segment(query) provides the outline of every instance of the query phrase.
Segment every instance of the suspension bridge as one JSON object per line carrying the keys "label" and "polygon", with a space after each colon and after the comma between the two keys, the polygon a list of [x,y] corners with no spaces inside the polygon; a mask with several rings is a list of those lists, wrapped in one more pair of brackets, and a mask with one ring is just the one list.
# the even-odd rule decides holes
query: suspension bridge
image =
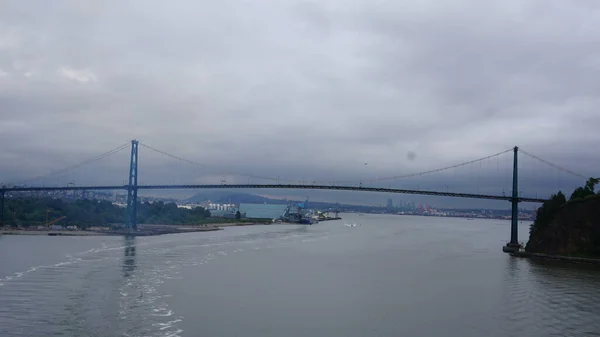
{"label": "suspension bridge", "polygon": [[[440,191],[434,191],[419,189],[404,189],[388,187],[363,186],[363,181],[357,187],[349,184],[314,184],[295,183],[277,178],[263,177],[248,175],[248,177],[271,180],[277,182],[266,184],[228,184],[224,183],[218,184],[138,184],[138,162],[140,145],[153,151],[178,160],[197,165],[202,164],[176,156],[141,143],[136,140],[132,140],[130,146],[128,183],[120,185],[101,185],[77,186],[73,185],[61,186],[32,186],[12,184],[0,186],[0,224],[3,224],[5,194],[12,192],[74,191],[82,191],[123,190],[127,192],[126,225],[131,231],[137,230],[137,218],[138,190],[196,189],[297,189],[372,192],[465,198],[510,201],[512,210],[510,242],[503,249],[508,252],[518,250],[520,246],[518,239],[518,204],[522,202],[537,203],[543,203],[547,198],[533,197],[524,197],[519,194],[519,173],[518,156],[519,152],[566,173],[585,179],[585,176],[553,164],[516,147],[493,155],[459,164],[428,171],[392,177],[373,179],[370,183],[388,180],[394,180],[440,172],[474,163],[478,163],[512,151],[512,186],[511,193],[502,195]],[[94,158],[52,173],[56,175],[93,163],[129,147],[128,143]]]}

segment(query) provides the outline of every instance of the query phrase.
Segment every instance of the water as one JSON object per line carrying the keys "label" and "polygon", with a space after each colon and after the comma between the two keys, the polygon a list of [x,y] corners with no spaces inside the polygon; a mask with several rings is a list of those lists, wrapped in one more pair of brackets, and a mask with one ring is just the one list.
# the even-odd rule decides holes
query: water
{"label": "water", "polygon": [[[374,215],[344,215],[345,220],[328,222],[312,226],[280,225],[228,228],[224,231],[140,238],[97,237],[0,236],[0,336],[345,336],[600,336],[600,269],[566,264],[544,263],[510,257],[500,251],[509,236],[509,223],[505,221]],[[521,237],[525,239],[528,227],[527,223],[521,225]]]}

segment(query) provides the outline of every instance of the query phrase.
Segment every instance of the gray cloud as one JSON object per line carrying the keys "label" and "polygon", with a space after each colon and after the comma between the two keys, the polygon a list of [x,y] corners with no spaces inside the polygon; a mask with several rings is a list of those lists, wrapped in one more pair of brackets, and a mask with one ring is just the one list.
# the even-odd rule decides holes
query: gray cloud
{"label": "gray cloud", "polygon": [[[32,5],[18,0],[2,0],[0,18],[0,181],[20,180],[71,165],[135,138],[157,148],[209,165],[211,170],[182,165],[142,148],[143,179],[149,182],[246,182],[248,178],[230,173],[243,173],[302,181],[366,180],[421,171],[486,156],[518,145],[544,158],[588,175],[597,174],[600,71],[600,5],[592,1],[453,1],[442,4],[426,2],[330,1],[177,1],[65,1]],[[121,181],[127,177],[127,153],[122,153],[90,169],[52,180],[56,183],[75,179],[92,183]],[[470,177],[474,174],[466,169],[456,172],[420,177],[411,184],[443,189],[451,178],[455,189],[478,188]],[[552,191],[556,172],[543,170],[544,175],[531,173],[529,183]],[[496,192],[501,186],[492,168],[486,175]],[[388,186],[404,186],[404,181],[385,181]]]}

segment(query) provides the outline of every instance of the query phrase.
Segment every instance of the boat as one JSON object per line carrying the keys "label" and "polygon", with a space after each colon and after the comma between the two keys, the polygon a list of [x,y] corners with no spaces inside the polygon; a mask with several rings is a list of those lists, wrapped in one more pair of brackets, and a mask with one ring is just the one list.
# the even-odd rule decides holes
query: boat
{"label": "boat", "polygon": [[319,222],[318,220],[318,216],[311,211],[305,209],[305,204],[303,203],[295,205],[291,203],[284,212],[281,218],[283,221],[291,223],[312,225]]}

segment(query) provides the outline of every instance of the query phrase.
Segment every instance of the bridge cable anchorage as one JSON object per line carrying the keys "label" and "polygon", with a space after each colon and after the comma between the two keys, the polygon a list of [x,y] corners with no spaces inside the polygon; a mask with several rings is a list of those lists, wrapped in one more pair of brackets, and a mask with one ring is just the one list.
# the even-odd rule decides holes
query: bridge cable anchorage
{"label": "bridge cable anchorage", "polygon": [[491,155],[477,159],[465,162],[458,164],[447,166],[440,168],[432,170],[403,175],[380,178],[369,180],[371,183],[380,181],[389,180],[394,180],[429,174],[443,171],[460,167],[479,162],[492,158],[497,157],[503,154],[513,151],[513,148]]}
{"label": "bridge cable anchorage", "polygon": [[[144,147],[150,150],[166,156],[171,158],[204,168],[208,170],[214,171],[215,170],[205,164],[194,161],[177,156],[155,148],[148,145],[140,142],[139,144]],[[242,177],[258,179],[273,181],[282,182],[295,182],[295,180],[288,180],[282,179],[275,177],[268,177],[237,173],[233,172],[229,172],[219,171],[218,173],[222,174],[242,176]]]}
{"label": "bridge cable anchorage", "polygon": [[7,185],[15,185],[22,184],[27,182],[36,180],[65,173],[79,168],[96,162],[128,148],[129,144],[130,143],[126,143],[122,145],[109,151],[103,153],[97,156],[83,161],[77,164],[69,166],[59,170],[53,171],[47,174],[42,175],[27,179],[9,184]]}
{"label": "bridge cable anchorage", "polygon": [[524,154],[533,158],[541,162],[554,168],[572,175],[583,179],[589,179],[583,175],[562,167],[558,165],[552,163],[532,154],[520,148],[519,147],[519,151]]}

